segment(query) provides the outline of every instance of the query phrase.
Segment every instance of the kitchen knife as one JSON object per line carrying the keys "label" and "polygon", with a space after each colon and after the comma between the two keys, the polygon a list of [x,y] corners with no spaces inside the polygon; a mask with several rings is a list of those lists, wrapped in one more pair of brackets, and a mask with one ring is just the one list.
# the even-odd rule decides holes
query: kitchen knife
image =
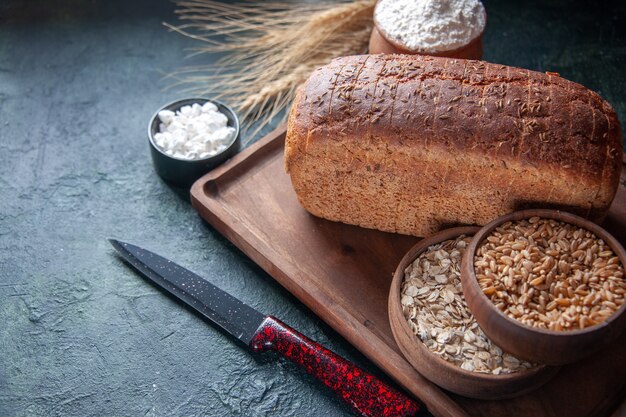
{"label": "kitchen knife", "polygon": [[430,415],[421,404],[362,370],[352,363],[304,336],[272,316],[267,316],[247,305],[190,271],[154,253],[131,244],[110,239],[110,243],[124,259],[144,276],[183,302],[239,340],[254,352],[274,351],[300,366],[335,392],[355,411],[362,416],[401,416]]}

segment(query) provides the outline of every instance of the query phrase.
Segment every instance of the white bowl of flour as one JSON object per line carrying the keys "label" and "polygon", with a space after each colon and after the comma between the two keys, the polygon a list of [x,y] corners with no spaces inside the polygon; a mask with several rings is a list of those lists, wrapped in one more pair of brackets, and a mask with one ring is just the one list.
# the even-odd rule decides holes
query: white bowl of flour
{"label": "white bowl of flour", "polygon": [[374,11],[374,19],[375,25],[370,42],[370,53],[402,53],[423,54],[473,59],[480,59],[482,55],[482,37],[486,24],[486,11],[480,0],[379,0]]}

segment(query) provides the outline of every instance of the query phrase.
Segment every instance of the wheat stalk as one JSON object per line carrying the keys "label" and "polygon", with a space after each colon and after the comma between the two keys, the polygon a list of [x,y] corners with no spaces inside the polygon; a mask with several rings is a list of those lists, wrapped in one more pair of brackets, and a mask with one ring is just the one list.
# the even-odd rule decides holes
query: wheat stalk
{"label": "wheat stalk", "polygon": [[366,52],[372,25],[372,17],[375,0],[360,0],[313,4],[246,1],[234,4],[227,4],[212,0],[179,1],[177,13],[183,24],[176,26],[165,24],[170,29],[201,42],[195,53],[217,53],[226,54],[212,66],[183,68],[170,76],[175,80],[173,86],[179,87],[186,93],[206,95],[222,100],[233,106],[240,116],[242,127],[250,141],[259,130],[289,106],[299,85],[308,77],[312,70],[327,63],[335,57]]}

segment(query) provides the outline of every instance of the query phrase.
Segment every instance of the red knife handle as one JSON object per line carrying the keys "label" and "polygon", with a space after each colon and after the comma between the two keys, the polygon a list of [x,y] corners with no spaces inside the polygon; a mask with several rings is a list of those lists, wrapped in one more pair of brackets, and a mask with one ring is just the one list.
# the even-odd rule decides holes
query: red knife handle
{"label": "red knife handle", "polygon": [[362,370],[352,363],[289,327],[274,317],[269,316],[262,323],[249,345],[254,352],[275,351],[304,368],[307,373],[312,375],[334,391],[360,415],[372,417],[413,416],[420,412],[422,406],[416,401],[384,383],[372,375]]}

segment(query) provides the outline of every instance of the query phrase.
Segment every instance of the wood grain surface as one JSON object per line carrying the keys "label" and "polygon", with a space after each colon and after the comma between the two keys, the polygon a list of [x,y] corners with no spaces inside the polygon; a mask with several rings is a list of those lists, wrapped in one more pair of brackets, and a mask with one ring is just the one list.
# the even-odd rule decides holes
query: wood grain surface
{"label": "wood grain surface", "polygon": [[[387,298],[394,271],[404,255],[419,239],[336,223],[313,217],[299,205],[283,163],[284,127],[272,133],[196,182],[191,189],[192,204],[199,214],[398,383],[425,403],[435,416],[522,416],[545,417],[568,416],[574,417],[610,415],[623,399],[626,392],[626,356],[623,347],[626,343],[626,334],[610,346],[594,356],[562,368],[552,380],[537,391],[509,400],[489,401],[470,399],[444,391],[419,374],[404,358],[394,340],[387,315]],[[624,244],[626,233],[626,177],[622,171],[620,189],[604,226]]]}

